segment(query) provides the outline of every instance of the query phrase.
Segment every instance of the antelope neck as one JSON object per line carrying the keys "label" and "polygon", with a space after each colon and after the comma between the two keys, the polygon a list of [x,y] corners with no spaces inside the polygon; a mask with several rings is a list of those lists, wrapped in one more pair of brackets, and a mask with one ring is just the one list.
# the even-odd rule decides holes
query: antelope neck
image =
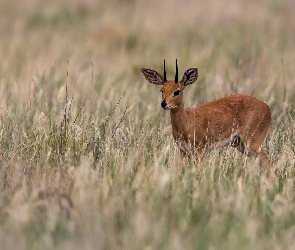
{"label": "antelope neck", "polygon": [[184,107],[183,105],[181,106],[170,110],[171,123],[173,128],[178,130],[179,129],[180,129],[184,126],[185,122],[185,116]]}

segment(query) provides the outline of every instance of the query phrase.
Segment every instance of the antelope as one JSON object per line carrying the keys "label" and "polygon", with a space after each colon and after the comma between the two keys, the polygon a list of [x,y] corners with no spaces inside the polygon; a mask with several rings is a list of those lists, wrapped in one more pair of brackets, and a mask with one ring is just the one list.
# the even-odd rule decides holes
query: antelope
{"label": "antelope", "polygon": [[176,68],[175,79],[168,81],[166,77],[165,60],[164,58],[164,76],[154,70],[141,68],[141,72],[150,83],[157,85],[162,85],[161,91],[162,95],[161,107],[165,110],[170,110],[170,114],[173,137],[180,150],[181,155],[184,159],[193,154],[201,162],[205,152],[211,149],[226,146],[231,146],[235,148],[243,154],[249,157],[255,157],[260,167],[265,166],[269,166],[269,159],[263,148],[263,143],[266,137],[272,122],[269,106],[265,103],[251,96],[242,94],[236,94],[212,101],[193,108],[184,108],[184,96],[183,91],[189,85],[194,83],[198,77],[198,68],[191,68],[185,71],[181,81],[178,80],[178,66],[176,58]]}

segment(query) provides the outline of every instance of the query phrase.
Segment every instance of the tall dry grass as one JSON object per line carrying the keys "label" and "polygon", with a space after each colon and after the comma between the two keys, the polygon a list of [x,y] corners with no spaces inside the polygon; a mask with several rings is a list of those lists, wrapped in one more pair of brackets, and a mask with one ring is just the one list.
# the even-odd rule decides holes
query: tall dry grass
{"label": "tall dry grass", "polygon": [[[295,6],[293,1],[170,1],[64,1],[16,0],[0,2],[0,180],[0,235],[1,249],[247,249],[291,249],[295,247],[295,203],[294,199],[295,133],[294,115],[295,99],[294,78]],[[168,78],[174,75],[174,61],[177,56],[181,73],[189,67],[199,67],[199,80],[185,91],[185,106],[193,106],[234,93],[252,94],[270,105],[273,118],[273,125],[265,143],[266,150],[279,172],[270,178],[259,173],[254,160],[247,159],[230,148],[210,152],[202,164],[197,164],[193,158],[186,165],[181,161],[171,135],[168,113],[161,110],[159,89],[145,81],[139,70],[143,66],[161,71],[164,57],[167,61]]]}

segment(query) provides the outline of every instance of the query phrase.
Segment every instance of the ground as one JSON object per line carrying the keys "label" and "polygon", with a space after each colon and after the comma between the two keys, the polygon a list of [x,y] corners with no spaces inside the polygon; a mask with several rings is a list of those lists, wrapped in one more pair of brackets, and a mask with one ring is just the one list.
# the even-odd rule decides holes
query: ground
{"label": "ground", "polygon": [[[294,249],[295,245],[295,81],[295,5],[293,0],[249,1],[244,0],[156,1],[131,0],[81,1],[2,0],[0,4],[0,237],[1,249]],[[193,158],[188,162],[182,162],[179,151],[173,140],[168,112],[161,109],[160,87],[148,83],[141,74],[140,67],[150,68],[162,72],[164,58],[166,59],[167,79],[174,79],[175,58],[178,59],[180,76],[188,68],[199,67],[199,79],[185,90],[185,107],[192,107],[235,93],[252,95],[270,105],[273,123],[265,142],[266,151],[277,170],[276,174],[269,176],[259,172],[255,160],[247,159],[231,148],[210,151],[200,165]]]}

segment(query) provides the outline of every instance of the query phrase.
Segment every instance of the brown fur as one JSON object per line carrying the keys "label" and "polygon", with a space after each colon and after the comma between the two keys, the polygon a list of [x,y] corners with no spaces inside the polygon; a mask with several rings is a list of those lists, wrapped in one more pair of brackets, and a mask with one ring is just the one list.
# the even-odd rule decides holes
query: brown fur
{"label": "brown fur", "polygon": [[[183,91],[186,86],[193,83],[197,77],[197,69],[191,69],[190,72],[195,70],[196,74],[193,79],[186,80],[186,73],[181,81],[177,83],[173,81],[162,82],[162,108],[170,110],[171,123],[173,136],[184,158],[191,153],[201,159],[207,149],[223,146],[230,145],[238,149],[241,153],[258,158],[260,166],[264,165],[269,165],[269,160],[263,148],[263,143],[270,127],[272,122],[269,106],[261,101],[251,96],[240,94],[233,95],[209,102],[194,108],[184,108]],[[160,80],[161,75],[150,69],[148,73],[156,74]],[[145,74],[145,69],[141,69],[143,73],[149,81],[149,79],[149,75]],[[180,90],[179,95],[174,96],[175,90]],[[151,83],[158,84],[157,80]]]}

